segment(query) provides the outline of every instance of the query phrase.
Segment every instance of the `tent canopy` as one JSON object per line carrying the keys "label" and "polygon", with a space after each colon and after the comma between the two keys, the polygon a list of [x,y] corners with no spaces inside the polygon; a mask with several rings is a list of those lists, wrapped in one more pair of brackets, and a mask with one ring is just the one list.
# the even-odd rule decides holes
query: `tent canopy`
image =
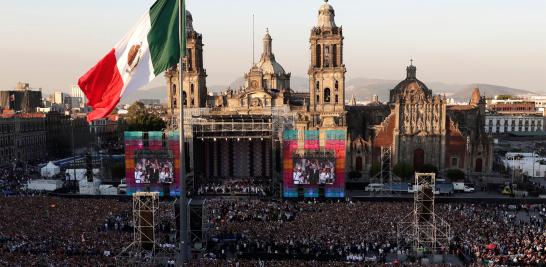
{"label": "tent canopy", "polygon": [[60,167],[55,165],[53,162],[49,162],[48,164],[41,169],[41,175],[44,177],[48,177],[50,178],[60,173]]}

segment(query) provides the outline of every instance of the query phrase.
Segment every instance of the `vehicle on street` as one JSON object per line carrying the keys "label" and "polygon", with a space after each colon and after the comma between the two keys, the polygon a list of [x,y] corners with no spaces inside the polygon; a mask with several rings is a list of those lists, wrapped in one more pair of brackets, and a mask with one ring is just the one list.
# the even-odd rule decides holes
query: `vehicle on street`
{"label": "vehicle on street", "polygon": [[379,192],[383,191],[384,185],[385,184],[377,183],[370,183],[372,184],[368,184],[365,188],[365,191],[368,192]]}

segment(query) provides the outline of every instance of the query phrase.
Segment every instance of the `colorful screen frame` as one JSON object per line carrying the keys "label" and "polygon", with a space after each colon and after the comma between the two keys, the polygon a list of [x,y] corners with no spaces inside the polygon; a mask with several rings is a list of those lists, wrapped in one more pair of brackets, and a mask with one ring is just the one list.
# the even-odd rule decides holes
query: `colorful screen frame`
{"label": "colorful screen frame", "polygon": [[[329,198],[345,198],[345,179],[346,137],[347,135],[346,130],[307,130],[302,133],[296,130],[284,130],[283,135],[283,197],[288,198],[296,198],[300,197],[298,191],[303,190],[303,198],[315,198],[320,197],[319,192],[321,187],[324,188],[324,197]],[[333,184],[317,185],[302,185],[294,184],[293,176],[294,172],[294,153],[302,153],[317,151],[329,151],[335,155],[335,173],[336,179]],[[304,136],[302,141],[300,136]],[[319,139],[323,137],[323,142]]]}
{"label": "colorful screen frame", "polygon": [[[178,133],[174,132],[125,132],[125,156],[126,174],[127,194],[130,195],[137,192],[159,192],[160,196],[172,196],[170,197],[180,196],[179,183],[180,166],[179,161],[179,138]],[[157,183],[153,184],[141,183],[137,183],[135,177],[135,168],[136,162],[139,158],[139,154],[145,151],[149,151],[161,154],[167,154],[172,157],[173,171],[173,183]]]}

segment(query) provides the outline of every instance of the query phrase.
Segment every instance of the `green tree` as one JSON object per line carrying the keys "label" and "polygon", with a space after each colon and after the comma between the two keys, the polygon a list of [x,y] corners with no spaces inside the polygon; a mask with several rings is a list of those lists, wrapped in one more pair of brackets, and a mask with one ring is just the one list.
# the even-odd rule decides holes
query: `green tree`
{"label": "green tree", "polygon": [[163,131],[166,127],[165,121],[155,114],[148,112],[145,107],[141,102],[136,102],[128,108],[127,124],[127,131]]}
{"label": "green tree", "polygon": [[409,164],[405,162],[399,162],[394,166],[393,171],[394,174],[403,179],[410,178],[414,174],[414,170],[412,166]]}
{"label": "green tree", "polygon": [[446,177],[452,181],[463,180],[465,179],[465,173],[462,171],[458,169],[450,169],[446,171]]}
{"label": "green tree", "polygon": [[381,165],[377,163],[373,163],[369,171],[369,176],[372,177],[373,177],[378,174],[381,170]]}

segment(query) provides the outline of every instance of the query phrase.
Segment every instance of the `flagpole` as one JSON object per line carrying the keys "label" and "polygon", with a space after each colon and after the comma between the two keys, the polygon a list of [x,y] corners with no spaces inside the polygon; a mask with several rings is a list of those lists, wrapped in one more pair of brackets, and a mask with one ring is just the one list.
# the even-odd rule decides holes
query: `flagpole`
{"label": "flagpole", "polygon": [[181,41],[186,37],[185,20],[185,0],[179,0],[179,40],[181,55],[179,61],[179,100],[180,98],[179,107],[179,119],[178,123],[179,135],[179,176],[180,206],[179,204],[180,237],[179,266],[189,261],[188,254],[189,251],[188,246],[188,220],[187,203],[186,180],[185,151],[184,120],[184,105],[185,101],[183,91],[183,57],[185,56],[186,52],[185,42]]}

